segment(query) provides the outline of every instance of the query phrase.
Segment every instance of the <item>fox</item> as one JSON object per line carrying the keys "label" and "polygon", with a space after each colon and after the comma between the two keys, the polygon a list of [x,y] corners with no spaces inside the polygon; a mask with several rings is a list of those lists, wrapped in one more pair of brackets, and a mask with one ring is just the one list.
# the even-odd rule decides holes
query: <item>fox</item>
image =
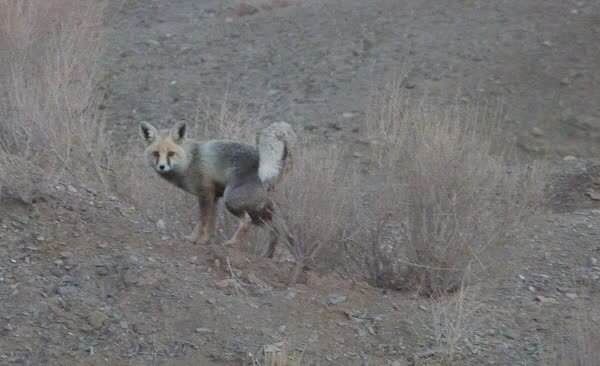
{"label": "fox", "polygon": [[[246,238],[252,226],[259,227],[268,227],[270,234],[266,257],[273,258],[281,233],[276,224],[271,226],[275,212],[275,205],[271,193],[291,167],[292,153],[297,140],[297,136],[291,125],[285,122],[276,122],[257,132],[254,145],[227,139],[196,140],[187,136],[187,124],[181,121],[166,129],[158,129],[148,121],[141,121],[140,126],[141,135],[146,144],[144,153],[146,162],[161,178],[197,198],[201,217],[190,234],[183,237],[195,244],[206,244],[214,237],[216,230],[216,214],[218,202],[222,200],[227,211],[240,220],[234,235],[222,245],[236,245]],[[288,241],[292,239],[288,234]]]}

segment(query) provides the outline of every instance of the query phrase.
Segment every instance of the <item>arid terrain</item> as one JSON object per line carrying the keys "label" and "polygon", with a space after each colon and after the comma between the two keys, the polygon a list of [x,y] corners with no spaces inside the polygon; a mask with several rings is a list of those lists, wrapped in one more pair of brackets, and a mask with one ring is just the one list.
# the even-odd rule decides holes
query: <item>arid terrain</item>
{"label": "arid terrain", "polygon": [[[522,0],[518,1],[432,0],[111,0],[99,25],[104,34],[102,51],[93,61],[91,52],[58,59],[56,77],[68,75],[70,83],[39,82],[45,98],[27,99],[32,87],[18,81],[19,69],[0,67],[0,135],[0,284],[0,365],[312,365],[403,366],[407,365],[600,366],[600,17],[599,1]],[[368,216],[379,209],[363,202],[386,202],[391,208],[404,204],[383,179],[372,151],[384,145],[373,132],[373,97],[392,78],[399,93],[409,101],[424,101],[441,114],[455,106],[476,107],[494,115],[499,129],[513,136],[519,160],[543,159],[549,166],[539,209],[522,229],[493,251],[472,252],[473,274],[465,269],[461,289],[439,297],[424,296],[414,289],[370,278],[366,240],[376,241]],[[330,152],[337,145],[344,165],[356,167],[352,191],[338,181],[316,182],[322,206],[335,205],[344,228],[316,239],[328,242],[301,270],[295,285],[288,282],[297,265],[284,244],[273,260],[261,257],[261,231],[237,247],[195,245],[183,239],[197,218],[195,199],[171,187],[140,166],[143,145],[138,122],[145,120],[165,127],[185,119],[194,137],[214,137],[221,133],[253,141],[255,127],[286,120],[306,142],[309,150]],[[37,132],[17,126],[47,117],[57,121],[72,117],[76,141],[48,135],[30,149],[18,149],[19,143]],[[0,48],[10,50],[36,46],[36,32],[29,44],[12,41],[30,34],[11,19],[29,12],[0,13]],[[396,226],[381,225],[382,243],[404,247],[402,210]],[[307,159],[296,177],[328,171],[328,164]],[[313,216],[312,231],[324,220],[310,200],[296,210]],[[79,62],[98,70],[88,88],[82,85],[88,71],[72,66]],[[218,222],[227,226],[217,240],[230,236],[232,222],[225,213]],[[101,130],[81,121],[103,115]],[[39,65],[24,73],[24,80],[35,80]],[[6,52],[0,59],[19,64],[23,61]],[[25,190],[34,198],[32,204],[18,197]],[[0,11],[11,9],[10,0],[0,0]],[[37,113],[22,113],[34,99]],[[38,191],[28,187],[47,175]],[[40,151],[20,161],[21,151]],[[499,211],[488,211],[489,217],[511,216]],[[86,92],[95,103],[76,99]],[[369,207],[369,213],[355,213],[356,207]],[[452,267],[435,262],[423,268]],[[60,175],[46,169],[61,164]],[[304,152],[295,157],[308,159],[314,155]],[[72,43],[55,43],[60,51]],[[95,42],[72,37],[69,42]]]}

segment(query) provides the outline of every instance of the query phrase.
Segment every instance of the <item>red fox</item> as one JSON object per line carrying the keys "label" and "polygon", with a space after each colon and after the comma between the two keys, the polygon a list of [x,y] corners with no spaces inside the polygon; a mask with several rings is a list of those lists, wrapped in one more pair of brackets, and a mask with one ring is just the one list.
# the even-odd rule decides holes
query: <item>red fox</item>
{"label": "red fox", "polygon": [[[296,141],[296,136],[290,125],[284,122],[274,123],[256,134],[256,146],[229,140],[220,140],[198,141],[186,138],[186,123],[178,122],[172,128],[159,130],[146,121],[140,123],[142,137],[146,143],[145,158],[148,165],[155,170],[158,175],[181,189],[198,197],[201,218],[190,235],[185,238],[200,244],[208,242],[216,231],[216,211],[218,200],[222,198],[228,211],[241,220],[234,236],[223,244],[236,244],[245,238],[252,225],[263,226],[272,222],[274,211],[274,203],[268,194],[289,168],[291,161],[291,152]],[[274,225],[270,225],[270,241],[266,256],[272,259],[280,235]]]}

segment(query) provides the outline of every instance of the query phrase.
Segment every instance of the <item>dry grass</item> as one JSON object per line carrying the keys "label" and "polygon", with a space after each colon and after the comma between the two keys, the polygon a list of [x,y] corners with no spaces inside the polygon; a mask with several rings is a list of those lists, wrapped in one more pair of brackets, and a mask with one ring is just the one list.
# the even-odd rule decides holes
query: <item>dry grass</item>
{"label": "dry grass", "polygon": [[341,153],[336,147],[331,147],[328,151],[324,152],[314,148],[310,141],[305,141],[299,149],[293,154],[293,167],[285,179],[276,189],[276,200],[278,207],[278,220],[274,223],[281,226],[278,230],[288,232],[293,238],[293,243],[287,243],[296,262],[296,269],[289,282],[294,283],[301,268],[305,265],[315,264],[315,260],[323,246],[334,246],[345,238],[351,235],[352,228],[353,200],[353,189],[357,185],[352,183],[352,177],[342,162]]}
{"label": "dry grass", "polygon": [[[0,89],[2,103],[0,107],[0,165],[27,170],[25,162],[42,170],[40,186],[57,182],[66,174],[77,177],[87,184],[105,183],[105,171],[103,167],[106,148],[102,120],[97,114],[95,90],[99,69],[97,63],[103,50],[103,37],[102,20],[105,15],[107,1],[22,1],[0,0]],[[33,188],[26,185],[21,189],[22,182],[29,180],[27,171],[22,171],[18,177],[5,176],[3,183],[23,198],[30,196]]]}
{"label": "dry grass", "polygon": [[[543,192],[543,171],[538,164],[523,164],[509,160],[513,142],[503,131],[496,109],[470,108],[457,106],[443,110],[429,107],[426,103],[410,104],[402,95],[399,83],[391,83],[373,99],[367,122],[372,140],[376,142],[373,152],[375,178],[372,184],[378,186],[378,192],[369,203],[368,214],[374,228],[367,238],[371,249],[371,263],[372,276],[379,285],[394,287],[405,285],[412,286],[429,295],[457,288],[467,269],[477,278],[489,276],[494,262],[490,257],[535,213]],[[398,282],[401,276],[404,284]]]}

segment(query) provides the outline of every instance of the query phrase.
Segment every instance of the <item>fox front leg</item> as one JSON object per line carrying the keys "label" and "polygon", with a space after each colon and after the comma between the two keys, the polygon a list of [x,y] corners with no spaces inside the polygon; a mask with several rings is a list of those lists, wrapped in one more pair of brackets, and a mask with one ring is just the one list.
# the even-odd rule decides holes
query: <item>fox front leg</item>
{"label": "fox front leg", "polygon": [[211,236],[215,232],[216,215],[215,211],[216,207],[214,194],[208,194],[199,198],[200,220],[196,225],[192,233],[185,238],[196,244],[204,244],[208,242]]}

